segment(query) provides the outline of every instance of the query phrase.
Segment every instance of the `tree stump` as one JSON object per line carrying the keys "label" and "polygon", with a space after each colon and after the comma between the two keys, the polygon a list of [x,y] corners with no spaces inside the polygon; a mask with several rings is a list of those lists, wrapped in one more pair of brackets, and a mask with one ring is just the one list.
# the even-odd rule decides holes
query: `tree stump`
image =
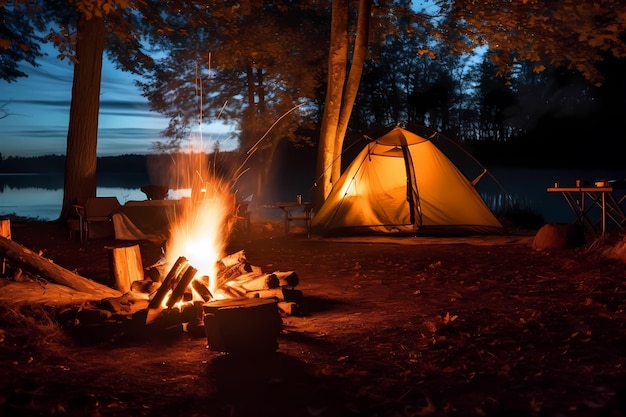
{"label": "tree stump", "polygon": [[109,268],[111,280],[114,284],[114,287],[123,293],[130,292],[133,281],[144,280],[144,274],[140,250],[139,245],[135,244],[130,246],[114,247],[107,247],[109,259]]}
{"label": "tree stump", "polygon": [[[11,234],[10,219],[0,219],[0,236],[10,240],[11,238]],[[1,258],[0,267],[0,271],[3,276],[6,272],[6,261],[7,261],[6,257]]]}

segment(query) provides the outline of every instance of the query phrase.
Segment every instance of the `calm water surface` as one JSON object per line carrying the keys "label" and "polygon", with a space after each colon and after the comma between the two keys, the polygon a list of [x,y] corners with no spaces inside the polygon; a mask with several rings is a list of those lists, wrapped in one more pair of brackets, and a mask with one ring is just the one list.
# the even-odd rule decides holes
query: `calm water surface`
{"label": "calm water surface", "polygon": [[[63,198],[63,174],[57,174],[44,175],[38,174],[0,174],[0,216],[14,214],[25,217],[38,218],[44,220],[56,220],[60,214]],[[97,187],[96,196],[115,196],[122,205],[128,201],[146,200],[146,196],[139,188],[148,183],[145,176],[136,174],[112,174],[110,175],[99,175],[98,180],[101,185]],[[178,198],[188,195],[188,190],[170,190],[168,198]]]}
{"label": "calm water surface", "polygon": [[[496,212],[513,204],[519,207],[532,210],[544,217],[545,222],[568,222],[573,220],[571,211],[561,194],[547,194],[546,189],[558,182],[562,185],[574,185],[576,179],[584,179],[591,183],[601,179],[626,179],[626,170],[599,170],[526,169],[520,168],[495,168],[490,170],[490,174],[483,178],[477,188],[491,209]],[[50,175],[26,174],[0,174],[0,216],[14,213],[21,216],[52,220],[56,219],[60,213],[63,195],[63,176],[59,174]],[[121,204],[133,200],[145,200],[146,196],[139,188],[148,183],[144,176],[133,174],[98,175],[97,196],[116,196]],[[170,190],[168,198],[179,198],[188,194],[188,190]],[[277,196],[277,200],[286,201],[292,198],[291,192],[283,196]],[[301,184],[301,189],[309,189],[311,184]]]}

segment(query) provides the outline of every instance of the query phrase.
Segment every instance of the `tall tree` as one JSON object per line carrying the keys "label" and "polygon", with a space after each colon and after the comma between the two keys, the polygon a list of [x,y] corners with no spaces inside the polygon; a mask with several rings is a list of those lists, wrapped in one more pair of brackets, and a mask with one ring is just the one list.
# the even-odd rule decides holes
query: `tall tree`
{"label": "tall tree", "polygon": [[[37,13],[30,14],[24,24],[37,28],[44,25],[51,28],[47,38],[57,46],[60,59],[70,59],[75,66],[67,141],[67,152],[63,204],[59,219],[65,219],[73,212],[71,204],[95,195],[97,183],[96,174],[96,160],[100,83],[103,53],[105,52],[122,70],[140,73],[151,65],[152,59],[143,50],[142,40],[148,37],[181,35],[168,22],[177,19],[185,21],[188,26],[199,25],[206,19],[202,1],[180,1],[162,2],[154,0],[135,2],[128,0],[68,0],[42,1],[16,0],[13,4],[28,10],[36,8]],[[22,44],[32,40],[27,29],[21,29]],[[3,2],[1,11],[9,10],[7,3]],[[6,44],[6,36],[0,38],[0,44]]]}
{"label": "tall tree", "polygon": [[95,197],[97,184],[96,172],[99,102],[105,29],[104,16],[93,15],[90,19],[83,12],[78,17],[75,63],[71,100],[69,124],[66,151],[66,162],[64,182],[64,197],[61,218],[67,217],[70,206],[90,197]]}
{"label": "tall tree", "polygon": [[[358,90],[364,65],[368,56],[370,43],[383,41],[398,31],[397,22],[400,17],[408,15],[420,20],[408,1],[378,1],[375,8],[372,0],[334,0],[332,4],[332,9],[326,95],[323,110],[318,152],[315,197],[315,203],[318,207],[329,194],[334,182],[339,178],[341,167],[341,156],[346,131]],[[375,24],[371,24],[371,19],[375,19]]]}
{"label": "tall tree", "polygon": [[[594,0],[582,2],[575,0],[488,0],[484,1],[468,0],[438,0],[434,2],[445,18],[445,24],[438,32],[438,36],[447,43],[452,52],[467,52],[479,46],[487,46],[493,51],[492,58],[499,68],[500,76],[509,77],[516,62],[527,61],[535,63],[535,71],[543,71],[546,61],[554,66],[563,66],[575,69],[594,82],[601,83],[602,79],[596,65],[608,53],[618,57],[626,57],[626,45],[623,40],[626,27],[626,6],[622,0]],[[318,205],[323,201],[332,187],[333,177],[327,170],[328,166],[341,163],[332,159],[343,138],[336,136],[339,116],[342,110],[340,102],[346,78],[340,69],[346,62],[347,29],[345,17],[349,10],[347,0],[333,1],[333,18],[329,56],[328,87],[323,119],[318,162]]]}
{"label": "tall tree", "polygon": [[351,75],[347,75],[350,40],[349,32],[350,28],[349,19],[351,11],[349,0],[332,0],[332,10],[326,96],[321,124],[320,137],[318,147],[317,174],[315,200],[318,205],[328,196],[335,180],[339,178],[341,166],[340,160],[343,144],[343,138],[358,89],[360,78],[367,53],[371,0],[359,0],[358,6],[356,35],[353,53],[353,62],[351,66]]}
{"label": "tall tree", "polygon": [[251,2],[242,7],[220,11],[217,6],[207,8],[211,18],[210,27],[198,27],[185,38],[162,38],[161,48],[170,51],[157,64],[142,87],[151,104],[151,108],[169,117],[170,123],[166,132],[167,142],[156,143],[157,150],[177,149],[187,142],[192,128],[200,128],[203,122],[213,123],[219,121],[238,126],[238,139],[242,162],[255,175],[247,175],[242,179],[257,181],[251,187],[257,198],[262,196],[276,148],[281,141],[286,139],[299,143],[308,140],[301,133],[304,127],[312,125],[314,112],[293,110],[304,102],[309,109],[316,105],[313,100],[321,80],[326,33],[325,10],[320,10],[304,2],[278,0],[270,2]]}
{"label": "tall tree", "polygon": [[152,62],[151,58],[142,51],[140,40],[142,35],[141,29],[147,29],[148,23],[167,31],[168,26],[162,18],[168,10],[167,5],[157,2],[131,3],[127,0],[79,0],[65,4],[62,8],[49,10],[50,21],[58,24],[60,29],[51,33],[50,37],[59,49],[61,58],[68,57],[74,64],[74,71],[67,141],[63,204],[59,219],[64,220],[72,214],[72,205],[96,195],[97,179],[96,175],[100,87],[103,55],[106,50],[111,58],[117,63],[119,69],[139,73]]}

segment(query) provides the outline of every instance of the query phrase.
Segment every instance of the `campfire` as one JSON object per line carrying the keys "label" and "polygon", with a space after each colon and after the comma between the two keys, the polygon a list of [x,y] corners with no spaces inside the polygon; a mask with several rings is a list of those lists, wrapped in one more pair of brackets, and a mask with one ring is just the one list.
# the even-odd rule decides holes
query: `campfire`
{"label": "campfire", "polygon": [[[38,275],[37,286],[27,297],[36,297],[35,290],[41,293],[41,277],[51,280],[46,294],[51,294],[53,285],[58,304],[74,304],[79,300],[84,302],[76,309],[65,309],[62,320],[76,328],[92,328],[98,326],[101,334],[110,334],[102,328],[107,327],[114,333],[141,335],[186,331],[194,335],[207,336],[209,349],[226,352],[272,350],[277,349],[276,338],[281,328],[280,316],[297,314],[303,294],[294,288],[300,283],[296,271],[278,271],[266,272],[248,262],[244,249],[229,254],[225,252],[235,224],[236,199],[230,188],[217,180],[207,181],[194,174],[191,182],[191,196],[181,199],[181,209],[171,221],[171,233],[164,247],[164,256],[159,262],[144,270],[138,244],[108,248],[110,271],[114,288],[104,286],[65,269],[34,253],[5,237],[0,238],[2,254],[22,268],[33,271]],[[194,168],[193,173],[209,171]],[[18,290],[12,289],[14,297]]]}
{"label": "campfire", "polygon": [[[266,273],[248,262],[243,250],[227,255],[225,249],[232,232],[237,208],[236,195],[217,178],[204,179],[201,175],[194,175],[191,181],[191,195],[184,200],[184,206],[179,218],[173,220],[170,235],[165,247],[164,261],[158,268],[158,289],[151,293],[146,318],[147,326],[159,320],[163,313],[169,314],[174,309],[183,311],[189,306],[202,305],[202,323],[211,348],[215,350],[243,350],[248,346],[259,345],[259,339],[265,339],[262,345],[275,350],[275,339],[280,329],[279,313],[292,314],[296,311],[301,293],[293,288],[298,284],[298,277],[295,271]],[[226,337],[225,334],[234,334],[234,330],[241,335],[256,335],[246,342],[240,337]],[[231,323],[233,313],[237,316],[245,315],[245,320],[235,319],[240,323]],[[253,329],[266,329],[261,334]],[[194,169],[195,173],[209,170]],[[187,327],[195,325],[190,322]]]}

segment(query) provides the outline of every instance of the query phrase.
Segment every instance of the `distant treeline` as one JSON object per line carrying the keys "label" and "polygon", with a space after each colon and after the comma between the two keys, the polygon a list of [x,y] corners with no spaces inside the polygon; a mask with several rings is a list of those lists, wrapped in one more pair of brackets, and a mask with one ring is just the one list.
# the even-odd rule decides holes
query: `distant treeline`
{"label": "distant treeline", "polygon": [[[0,173],[63,173],[65,169],[65,161],[66,159],[64,155],[45,155],[32,157],[10,156],[0,158]],[[97,168],[99,172],[146,172],[147,155],[133,155],[135,154],[110,157],[98,157]]]}
{"label": "distant treeline", "polygon": [[[152,154],[148,155],[132,154],[101,157],[97,157],[97,173],[147,173],[151,167],[157,167],[164,172],[170,172],[171,167],[184,161],[189,158],[189,154]],[[29,157],[15,156],[2,157],[0,153],[0,173],[63,173],[65,169],[65,155],[49,155]],[[222,152],[217,159],[217,166],[223,171],[229,169],[236,157],[232,152]]]}
{"label": "distant treeline", "polygon": [[[485,166],[517,166],[543,168],[619,168],[624,166],[623,155],[621,151],[623,138],[605,131],[599,126],[581,126],[576,120],[568,120],[552,126],[546,126],[530,135],[514,138],[504,141],[477,140],[460,142],[460,145]],[[101,173],[142,173],[153,172],[155,167],[162,173],[172,172],[174,166],[185,166],[190,156],[182,154],[153,154],[145,155],[131,154],[115,156],[97,157],[97,171]],[[65,155],[49,155],[33,157],[10,156],[5,158],[0,153],[0,173],[63,173],[65,168]],[[281,165],[289,165],[293,162],[302,167],[302,158],[316,158],[315,150],[301,152],[289,145],[275,162],[274,170],[282,170]],[[209,162],[220,172],[226,175],[238,167],[241,162],[241,156],[235,152],[221,152]]]}

